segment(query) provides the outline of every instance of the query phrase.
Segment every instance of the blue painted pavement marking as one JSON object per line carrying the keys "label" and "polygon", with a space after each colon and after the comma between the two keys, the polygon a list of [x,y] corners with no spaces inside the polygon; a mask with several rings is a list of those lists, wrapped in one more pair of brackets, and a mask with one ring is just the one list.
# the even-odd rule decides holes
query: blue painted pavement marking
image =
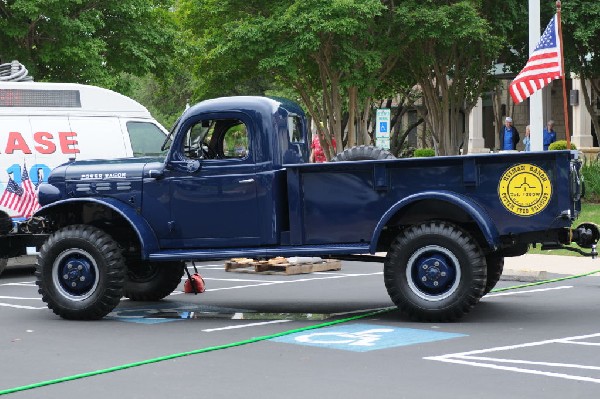
{"label": "blue painted pavement marking", "polygon": [[397,328],[380,325],[358,323],[339,326],[298,333],[272,339],[271,341],[319,347],[361,352],[397,347],[468,336],[463,334],[404,328]]}

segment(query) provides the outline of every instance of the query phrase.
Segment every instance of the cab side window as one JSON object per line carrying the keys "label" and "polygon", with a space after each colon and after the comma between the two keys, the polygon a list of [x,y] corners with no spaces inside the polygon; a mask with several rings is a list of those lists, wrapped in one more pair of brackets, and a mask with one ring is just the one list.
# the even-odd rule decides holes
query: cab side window
{"label": "cab side window", "polygon": [[246,126],[242,121],[235,119],[218,119],[214,120],[203,120],[192,126],[187,133],[183,143],[183,150],[186,157],[192,159],[243,159],[247,158],[250,150],[249,145],[248,130]]}

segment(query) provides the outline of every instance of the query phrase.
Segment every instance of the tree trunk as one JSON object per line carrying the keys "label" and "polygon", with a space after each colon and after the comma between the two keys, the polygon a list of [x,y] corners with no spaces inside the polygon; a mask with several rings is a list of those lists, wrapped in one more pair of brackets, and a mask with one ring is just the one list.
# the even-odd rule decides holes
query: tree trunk
{"label": "tree trunk", "polygon": [[594,127],[594,134],[597,142],[600,134],[600,124],[598,119],[595,115],[594,105],[592,102],[592,98],[591,94],[594,93],[596,98],[600,98],[600,79],[590,80],[592,93],[589,92],[587,86],[585,77],[581,77],[582,81],[581,88],[583,94],[584,100],[585,105],[587,110],[592,117],[592,123]]}
{"label": "tree trunk", "polygon": [[347,147],[350,148],[356,146],[356,112],[357,104],[358,88],[355,86],[353,86],[348,89],[349,102],[348,105],[348,122],[347,126],[348,134]]}

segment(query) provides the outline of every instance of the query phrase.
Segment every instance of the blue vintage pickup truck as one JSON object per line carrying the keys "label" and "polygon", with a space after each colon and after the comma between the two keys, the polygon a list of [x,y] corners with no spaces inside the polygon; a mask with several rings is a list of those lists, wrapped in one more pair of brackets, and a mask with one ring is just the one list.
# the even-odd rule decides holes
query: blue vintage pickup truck
{"label": "blue vintage pickup truck", "polygon": [[453,321],[464,315],[499,281],[505,257],[523,255],[532,243],[555,247],[575,242],[595,253],[599,230],[589,223],[572,230],[571,225],[579,214],[582,189],[578,152],[564,151],[474,155],[412,159],[390,159],[390,154],[372,147],[353,148],[338,155],[332,163],[308,164],[307,122],[301,108],[292,102],[261,97],[230,97],[204,101],[186,110],[155,157],[135,157],[124,159],[73,161],[56,168],[39,190],[39,200],[43,207],[14,233],[0,216],[0,256],[18,256],[25,245],[41,246],[36,269],[37,285],[44,301],[58,315],[67,319],[99,319],[110,313],[124,296],[134,300],[161,300],[180,285],[186,262],[237,257],[317,256],[347,259],[384,252],[384,281],[390,296],[399,309],[411,319],[426,321]]}

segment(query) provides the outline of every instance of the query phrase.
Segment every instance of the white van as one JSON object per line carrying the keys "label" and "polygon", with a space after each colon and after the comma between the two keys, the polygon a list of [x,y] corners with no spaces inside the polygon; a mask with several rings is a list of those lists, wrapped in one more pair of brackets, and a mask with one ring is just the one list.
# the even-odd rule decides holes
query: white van
{"label": "white van", "polygon": [[79,159],[110,158],[149,155],[156,155],[165,139],[167,132],[151,115],[145,107],[133,100],[118,93],[98,87],[76,84],[29,82],[0,82],[0,210],[4,210],[15,220],[25,219],[38,208],[36,189],[41,182],[46,180],[50,171],[55,167],[66,162],[71,158]]}
{"label": "white van", "polygon": [[[152,155],[156,156],[168,133],[151,115],[145,107],[133,100],[116,92],[94,86],[60,83],[22,82],[0,82],[0,210],[4,211],[16,221],[26,219],[39,207],[36,190],[40,183],[47,180],[50,170],[72,158],[79,159],[109,158]],[[8,265],[31,264],[35,261],[30,255],[9,260]],[[0,258],[0,275],[7,265],[7,258]]]}

